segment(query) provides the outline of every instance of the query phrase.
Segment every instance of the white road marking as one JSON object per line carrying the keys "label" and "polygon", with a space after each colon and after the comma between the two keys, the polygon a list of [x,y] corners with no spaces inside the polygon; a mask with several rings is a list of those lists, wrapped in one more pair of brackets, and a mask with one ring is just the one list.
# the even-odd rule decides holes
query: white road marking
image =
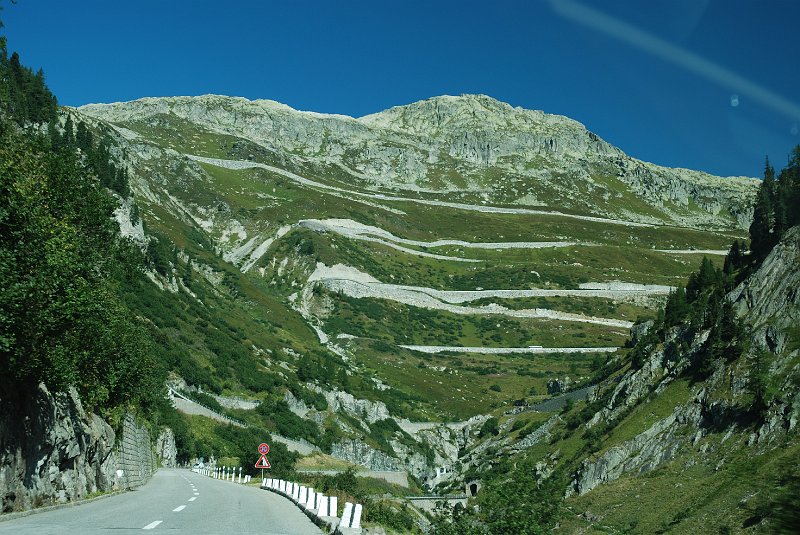
{"label": "white road marking", "polygon": [[198,494],[200,493],[195,491],[194,494],[196,496],[200,495]]}
{"label": "white road marking", "polygon": [[191,498],[187,501],[191,502],[196,500],[197,498],[197,496],[195,496]]}
{"label": "white road marking", "polygon": [[174,509],[173,508],[173,512],[179,512],[183,510],[186,506],[187,505],[182,505],[178,507]]}
{"label": "white road marking", "polygon": [[151,530],[158,526],[158,525],[163,522],[161,520],[157,520],[157,521],[152,522],[146,526],[141,529],[145,530]]}

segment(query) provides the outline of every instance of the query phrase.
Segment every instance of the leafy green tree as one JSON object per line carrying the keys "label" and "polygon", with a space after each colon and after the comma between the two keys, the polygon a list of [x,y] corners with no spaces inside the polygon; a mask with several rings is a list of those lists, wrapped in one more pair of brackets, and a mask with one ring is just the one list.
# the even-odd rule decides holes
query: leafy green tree
{"label": "leafy green tree", "polygon": [[491,417],[485,421],[480,430],[479,435],[481,437],[492,435],[497,435],[499,432],[499,423],[497,417]]}
{"label": "leafy green tree", "polygon": [[117,295],[118,277],[136,261],[126,243],[120,239],[112,213],[116,203],[85,171],[74,152],[46,153],[26,136],[7,131],[0,141],[0,285],[3,289],[0,299],[0,380],[24,390],[43,380],[53,391],[76,385],[87,408],[107,411],[119,405],[135,404],[148,408],[163,392],[164,372],[152,357],[145,328],[124,306]]}

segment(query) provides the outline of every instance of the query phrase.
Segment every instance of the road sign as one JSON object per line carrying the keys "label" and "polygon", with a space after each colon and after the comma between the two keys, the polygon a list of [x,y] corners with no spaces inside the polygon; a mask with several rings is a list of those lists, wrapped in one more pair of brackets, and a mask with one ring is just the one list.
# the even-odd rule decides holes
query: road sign
{"label": "road sign", "polygon": [[255,468],[271,468],[271,466],[268,460],[267,459],[265,454],[262,454],[259,460],[255,465]]}
{"label": "road sign", "polygon": [[262,456],[268,454],[270,450],[269,444],[265,443],[261,443],[258,447],[258,451]]}

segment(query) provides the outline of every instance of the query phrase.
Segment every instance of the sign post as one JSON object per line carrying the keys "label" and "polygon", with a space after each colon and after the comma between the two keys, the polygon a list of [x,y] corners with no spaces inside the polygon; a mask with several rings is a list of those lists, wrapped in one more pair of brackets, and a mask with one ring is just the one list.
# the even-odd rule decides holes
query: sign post
{"label": "sign post", "polygon": [[258,447],[258,453],[260,454],[260,458],[255,464],[255,468],[261,468],[262,481],[264,474],[263,470],[271,468],[270,464],[266,457],[270,450],[268,443],[261,443]]}

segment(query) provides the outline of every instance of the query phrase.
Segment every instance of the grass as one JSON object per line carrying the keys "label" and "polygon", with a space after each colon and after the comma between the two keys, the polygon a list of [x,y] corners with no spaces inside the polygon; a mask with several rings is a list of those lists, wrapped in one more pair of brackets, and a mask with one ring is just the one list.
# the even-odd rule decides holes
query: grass
{"label": "grass", "polygon": [[603,451],[631,439],[650,428],[658,421],[670,415],[676,407],[686,402],[692,397],[693,393],[687,380],[683,379],[672,382],[661,392],[656,396],[652,396],[640,403],[621,421],[617,424],[612,435],[604,443]]}
{"label": "grass", "polygon": [[[468,418],[477,414],[484,414],[495,408],[509,406],[517,399],[529,399],[532,403],[546,397],[548,379],[567,376],[574,378],[588,375],[597,364],[596,359],[601,357],[580,354],[488,355],[458,353],[431,355],[413,352],[368,340],[355,340],[350,347],[362,371],[379,377],[392,388],[420,398],[415,403],[431,417],[447,420]],[[500,391],[491,389],[494,384],[500,386]]]}
{"label": "grass", "polygon": [[[590,527],[580,516],[568,515],[558,531],[564,533],[588,529],[588,533],[624,532],[631,533],[708,533],[739,532],[755,513],[754,506],[758,496],[771,493],[772,482],[778,479],[787,465],[791,465],[800,453],[800,447],[795,444],[768,450],[754,451],[743,444],[740,439],[734,439],[729,443],[721,443],[717,436],[708,441],[719,455],[706,456],[695,450],[687,452],[677,460],[666,464],[642,477],[626,477],[599,487],[583,497],[572,498],[566,502],[574,510],[587,511],[600,518]],[[718,457],[723,457],[725,461],[718,470]]]}
{"label": "grass", "polygon": [[326,322],[326,329],[333,334],[343,333],[380,340],[399,345],[441,345],[497,347],[525,347],[529,345],[540,345],[546,347],[598,347],[622,346],[628,333],[623,329],[586,323],[545,319],[523,318],[509,318],[500,316],[461,315],[443,311],[414,307],[386,300],[367,298],[358,299],[329,293],[334,303],[334,310]]}

